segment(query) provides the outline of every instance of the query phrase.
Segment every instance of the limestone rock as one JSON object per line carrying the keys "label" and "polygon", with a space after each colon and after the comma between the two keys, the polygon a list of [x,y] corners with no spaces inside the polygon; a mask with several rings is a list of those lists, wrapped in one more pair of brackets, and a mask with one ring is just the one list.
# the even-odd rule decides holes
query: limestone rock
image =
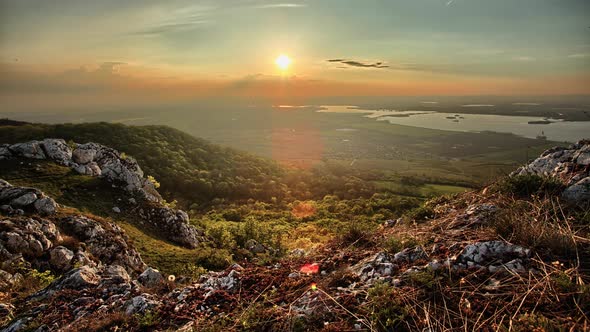
{"label": "limestone rock", "polygon": [[62,246],[54,247],[50,252],[50,264],[55,268],[62,271],[67,270],[71,266],[71,262],[74,257],[74,253],[70,250]]}
{"label": "limestone rock", "polygon": [[47,158],[51,159],[63,165],[68,165],[72,157],[72,151],[65,141],[62,139],[46,139],[41,142],[41,145]]}
{"label": "limestone rock", "polygon": [[538,158],[527,165],[520,168],[511,174],[510,176],[530,174],[552,177],[561,181],[567,187],[561,196],[568,201],[575,203],[581,203],[590,201],[590,191],[589,184],[590,180],[587,180],[590,175],[590,140],[583,140],[567,148],[561,147],[553,148],[546,151]]}
{"label": "limestone rock", "polygon": [[351,267],[351,269],[360,279],[362,281],[370,284],[377,280],[391,278],[392,275],[399,270],[398,265],[393,263],[390,255],[385,252],[380,252],[366,259]]}
{"label": "limestone rock", "polygon": [[140,314],[154,309],[161,305],[161,302],[154,299],[152,295],[148,294],[143,294],[133,298],[129,301],[126,304],[125,312],[127,315]]}
{"label": "limestone rock", "polygon": [[154,269],[150,267],[148,267],[138,278],[137,280],[143,285],[147,287],[152,287],[156,286],[163,281],[163,277],[161,273],[156,269]]}
{"label": "limestone rock", "polygon": [[145,210],[141,209],[139,212],[140,217],[158,229],[162,230],[164,236],[170,240],[189,248],[196,248],[201,241],[204,240],[203,232],[188,223],[189,221],[188,215],[183,210],[176,210],[163,206],[155,206]]}
{"label": "limestone rock", "polygon": [[31,142],[20,143],[14,144],[9,147],[10,151],[16,156],[34,159],[45,159],[47,158],[39,141],[29,141]]}
{"label": "limestone rock", "polygon": [[[494,271],[501,267],[508,269],[522,267],[524,262],[529,258],[531,253],[529,249],[514,245],[501,241],[486,241],[468,245],[464,249],[457,258],[458,267],[488,267],[490,271]],[[517,272],[521,272],[521,269],[515,270]]]}

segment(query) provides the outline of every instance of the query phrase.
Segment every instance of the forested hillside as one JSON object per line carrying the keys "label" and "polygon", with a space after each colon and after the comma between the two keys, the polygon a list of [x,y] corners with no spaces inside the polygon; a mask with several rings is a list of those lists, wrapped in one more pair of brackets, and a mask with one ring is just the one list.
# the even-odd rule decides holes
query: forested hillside
{"label": "forested hillside", "polygon": [[[373,185],[363,179],[353,170],[345,170],[335,165],[328,165],[310,170],[291,170],[283,168],[273,161],[213,144],[166,126],[130,126],[108,123],[64,124],[55,125],[39,124],[29,124],[6,121],[0,125],[0,143],[14,143],[47,138],[59,138],[80,143],[97,142],[118,150],[136,159],[146,174],[154,177],[161,185],[160,191],[168,201],[176,200],[185,207],[203,204],[216,200],[240,201],[249,199],[278,202],[299,199],[320,199],[329,194],[345,198],[369,197],[375,190]],[[365,179],[372,178],[372,174],[364,174]]]}

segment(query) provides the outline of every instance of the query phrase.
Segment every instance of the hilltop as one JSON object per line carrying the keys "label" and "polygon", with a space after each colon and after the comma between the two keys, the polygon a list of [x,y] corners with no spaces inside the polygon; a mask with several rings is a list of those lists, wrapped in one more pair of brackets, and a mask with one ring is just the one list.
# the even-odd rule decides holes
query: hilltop
{"label": "hilltop", "polygon": [[[184,141],[163,154],[148,151],[144,143],[139,155],[131,154],[134,136],[141,143],[155,133],[170,130],[162,127],[128,127],[108,124],[52,126],[20,124],[10,129],[0,128],[8,143],[0,147],[0,200],[2,217],[0,224],[0,321],[6,331],[157,330],[201,331],[206,330],[332,331],[353,330],[365,331],[466,330],[588,330],[590,253],[590,187],[590,142],[583,141],[568,147],[549,149],[537,159],[489,185],[471,191],[425,199],[376,192],[366,177],[338,173],[337,168],[323,174],[330,180],[313,179],[318,173],[299,174],[265,160],[211,145],[174,131],[162,141]],[[207,193],[175,196],[173,181],[161,196],[156,179],[167,177],[164,171],[152,173],[166,157],[175,155],[186,167],[200,152],[197,144],[228,169],[217,176],[222,179],[243,161],[265,179],[272,176],[285,195],[254,199],[255,191],[243,196],[212,196],[221,202],[207,205]],[[112,138],[89,140],[95,127],[120,129],[118,149],[104,143]],[[173,198],[202,200],[187,213],[166,200]],[[324,188],[314,188],[342,178],[352,182]],[[301,180],[303,189],[288,181],[289,176]],[[300,194],[318,198],[314,200],[297,200]],[[179,239],[175,226],[187,230]],[[89,131],[75,136],[82,127]],[[191,145],[195,150],[177,150]],[[153,166],[143,166],[142,159]]]}

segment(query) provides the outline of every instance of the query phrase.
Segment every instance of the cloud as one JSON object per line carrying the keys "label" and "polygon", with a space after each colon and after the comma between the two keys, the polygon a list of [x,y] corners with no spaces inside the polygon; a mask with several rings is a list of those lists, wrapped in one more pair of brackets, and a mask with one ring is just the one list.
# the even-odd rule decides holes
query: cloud
{"label": "cloud", "polygon": [[590,57],[590,53],[582,53],[578,54],[574,54],[568,55],[568,58],[571,58],[576,59]]}
{"label": "cloud", "polygon": [[384,64],[383,62],[365,63],[358,61],[354,60],[338,59],[330,59],[325,61],[335,63],[341,63],[350,66],[354,67],[367,68],[389,68],[390,66]]}
{"label": "cloud", "polygon": [[514,57],[513,60],[517,61],[521,61],[525,62],[534,61],[536,60],[536,58],[528,56],[517,56],[519,57]]}
{"label": "cloud", "polygon": [[453,4],[454,2],[454,0],[448,0],[450,1],[446,2],[446,6],[449,6]]}
{"label": "cloud", "polygon": [[265,9],[284,8],[303,8],[308,6],[306,4],[294,3],[278,3],[276,4],[268,4],[264,5],[256,6],[256,8]]}

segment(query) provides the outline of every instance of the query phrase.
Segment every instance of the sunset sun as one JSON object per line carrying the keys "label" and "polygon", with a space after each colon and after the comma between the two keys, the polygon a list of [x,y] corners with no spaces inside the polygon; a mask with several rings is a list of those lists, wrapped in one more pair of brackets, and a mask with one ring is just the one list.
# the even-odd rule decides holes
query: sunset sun
{"label": "sunset sun", "polygon": [[287,55],[282,54],[275,59],[275,63],[279,69],[283,70],[287,70],[289,67],[292,61]]}

